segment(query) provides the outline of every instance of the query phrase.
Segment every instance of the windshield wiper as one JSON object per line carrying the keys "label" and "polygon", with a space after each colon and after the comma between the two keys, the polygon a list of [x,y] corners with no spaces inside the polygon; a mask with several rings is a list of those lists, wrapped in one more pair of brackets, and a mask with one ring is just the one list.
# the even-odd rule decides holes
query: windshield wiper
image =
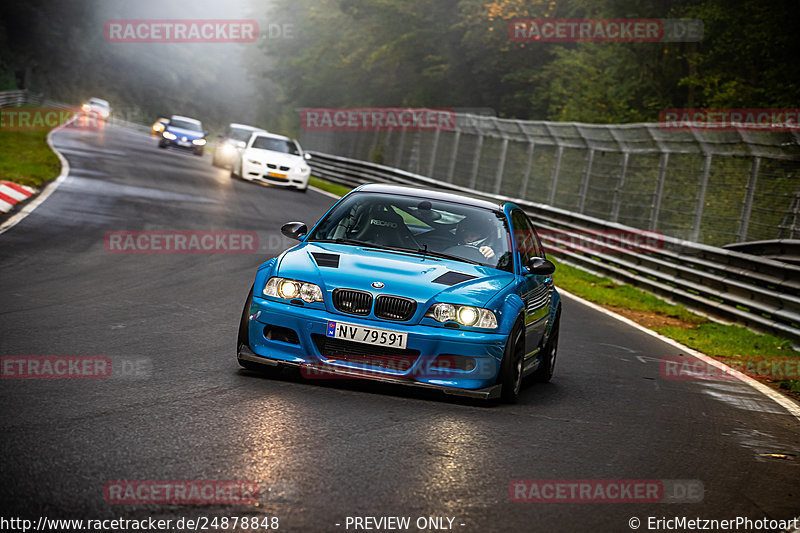
{"label": "windshield wiper", "polygon": [[342,244],[380,249],[395,250],[395,248],[391,247],[353,239],[335,238],[337,239],[315,239],[307,242],[329,242],[338,244]]}
{"label": "windshield wiper", "polygon": [[415,252],[421,255],[425,255],[440,258],[454,260],[468,263],[483,266],[482,263],[472,260],[466,259],[462,257],[441,252],[429,251],[426,246],[424,249],[417,249]]}

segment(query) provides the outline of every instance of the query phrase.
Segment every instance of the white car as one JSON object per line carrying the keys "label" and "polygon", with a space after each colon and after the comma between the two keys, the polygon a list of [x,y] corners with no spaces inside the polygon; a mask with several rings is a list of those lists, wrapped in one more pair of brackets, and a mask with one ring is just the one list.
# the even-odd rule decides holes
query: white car
{"label": "white car", "polygon": [[81,109],[84,114],[97,116],[102,120],[106,120],[109,118],[111,111],[110,104],[105,100],[93,97],[81,106]]}
{"label": "white car", "polygon": [[243,124],[231,123],[226,130],[225,134],[218,136],[218,139],[212,160],[212,165],[219,167],[232,168],[235,161],[245,147],[252,133],[257,132],[268,133],[264,129]]}
{"label": "white car", "polygon": [[263,132],[255,132],[250,137],[241,155],[236,161],[231,171],[231,176],[250,181],[261,182],[284,187],[292,187],[302,192],[306,192],[310,175],[310,168],[306,160],[312,156],[304,153],[296,141],[287,137]]}

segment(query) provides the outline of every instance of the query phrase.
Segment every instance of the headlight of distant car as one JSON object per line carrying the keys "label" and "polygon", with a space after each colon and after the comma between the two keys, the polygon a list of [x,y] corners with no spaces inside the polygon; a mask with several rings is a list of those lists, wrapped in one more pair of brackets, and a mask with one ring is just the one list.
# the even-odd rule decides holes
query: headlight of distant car
{"label": "headlight of distant car", "polygon": [[493,329],[497,328],[497,322],[496,317],[493,312],[487,309],[468,306],[441,303],[437,303],[431,307],[425,316],[432,318],[442,323],[450,321],[455,321],[464,326],[482,328]]}
{"label": "headlight of distant car", "polygon": [[268,280],[263,290],[264,295],[287,299],[289,300],[299,298],[308,303],[323,301],[323,296],[320,287],[314,284],[289,279],[273,277]]}
{"label": "headlight of distant car", "polygon": [[90,106],[87,104],[83,104],[81,108],[83,112],[87,113],[91,111],[91,106]]}
{"label": "headlight of distant car", "polygon": [[263,164],[259,161],[251,159],[246,160],[251,164],[256,165],[261,165]]}
{"label": "headlight of distant car", "polygon": [[193,144],[198,146],[202,146],[206,144],[206,140],[204,139],[195,139],[191,141]]}
{"label": "headlight of distant car", "polygon": [[164,131],[163,133],[163,137],[170,140],[174,140],[178,137],[176,135],[168,131]]}
{"label": "headlight of distant car", "polygon": [[164,130],[165,128],[164,124],[160,122],[158,123],[154,124],[152,128],[154,132],[160,132]]}

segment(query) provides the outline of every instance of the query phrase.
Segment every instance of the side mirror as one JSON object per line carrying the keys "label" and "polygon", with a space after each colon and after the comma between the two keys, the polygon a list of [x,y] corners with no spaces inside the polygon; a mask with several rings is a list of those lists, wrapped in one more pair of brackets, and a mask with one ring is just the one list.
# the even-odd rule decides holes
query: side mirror
{"label": "side mirror", "polygon": [[527,267],[530,273],[536,275],[549,275],[555,272],[555,265],[548,260],[537,257],[533,257],[530,261],[528,267]]}
{"label": "side mirror", "polygon": [[309,160],[312,158],[311,154],[309,153],[304,153],[304,159]]}
{"label": "side mirror", "polygon": [[308,228],[306,224],[302,222],[288,222],[281,227],[281,233],[285,236],[292,239],[299,240],[308,233]]}

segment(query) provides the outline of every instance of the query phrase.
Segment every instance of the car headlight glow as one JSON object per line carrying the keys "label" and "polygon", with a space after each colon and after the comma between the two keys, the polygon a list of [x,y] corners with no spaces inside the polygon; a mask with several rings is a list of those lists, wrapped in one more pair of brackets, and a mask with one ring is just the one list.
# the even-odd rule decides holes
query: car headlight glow
{"label": "car headlight glow", "polygon": [[91,111],[91,107],[87,104],[83,104],[81,110],[87,113]]}
{"label": "car headlight glow", "polygon": [[174,140],[178,137],[176,135],[168,131],[164,131],[163,133],[163,137],[170,140]]}
{"label": "car headlight glow", "polygon": [[201,138],[202,139],[196,139],[192,140],[192,143],[198,146],[202,146],[206,144],[206,140]]}
{"label": "car headlight glow", "polygon": [[153,126],[153,131],[158,132],[160,132],[164,130],[165,128],[164,124],[162,123],[158,123]]}
{"label": "car headlight glow", "polygon": [[236,149],[233,145],[226,143],[227,144],[223,144],[222,149],[221,149],[224,154],[231,154],[236,151]]}
{"label": "car headlight glow", "polygon": [[322,292],[319,286],[313,284],[295,280],[276,277],[273,277],[268,280],[263,290],[264,295],[287,299],[294,299],[299,298],[306,303],[310,303],[323,300]]}
{"label": "car headlight glow", "polygon": [[464,326],[491,329],[497,328],[497,322],[495,314],[488,309],[443,303],[437,303],[432,306],[425,316],[432,318],[442,323],[454,321]]}

